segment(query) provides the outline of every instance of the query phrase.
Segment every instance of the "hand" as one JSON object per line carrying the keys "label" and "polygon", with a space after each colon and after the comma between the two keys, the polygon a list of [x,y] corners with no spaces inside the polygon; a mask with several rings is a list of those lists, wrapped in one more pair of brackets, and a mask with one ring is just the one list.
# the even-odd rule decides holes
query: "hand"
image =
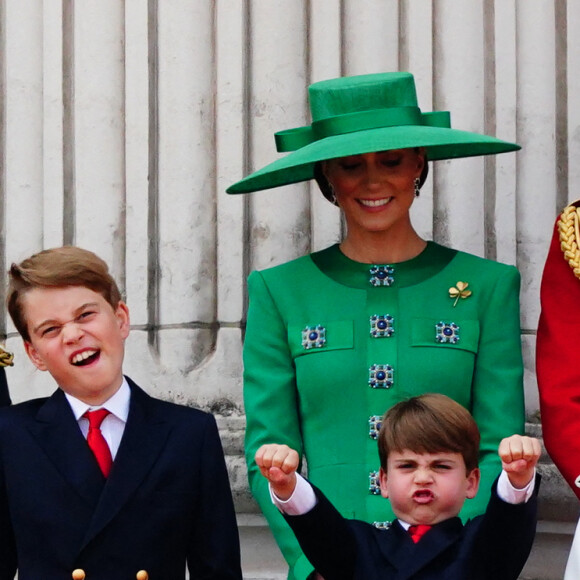
{"label": "hand", "polygon": [[297,452],[286,445],[272,444],[267,444],[260,447],[257,451],[255,457],[256,464],[259,468],[262,475],[269,481],[272,491],[279,499],[284,501],[290,498],[296,486],[296,473],[299,463],[299,456]]}
{"label": "hand", "polygon": [[525,487],[531,480],[533,476],[535,467],[539,459],[541,452],[541,448],[539,440],[526,436],[514,435],[502,440],[499,446],[498,453],[502,461],[502,468],[507,474],[511,484],[516,488],[521,489]]}

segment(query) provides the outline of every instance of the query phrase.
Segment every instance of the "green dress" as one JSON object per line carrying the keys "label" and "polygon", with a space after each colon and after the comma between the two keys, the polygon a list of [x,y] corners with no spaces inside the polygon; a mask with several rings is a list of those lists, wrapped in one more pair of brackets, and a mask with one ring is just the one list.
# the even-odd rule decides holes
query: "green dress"
{"label": "green dress", "polygon": [[[244,350],[244,401],[247,420],[246,445],[250,486],[290,567],[289,578],[305,579],[312,570],[288,526],[270,500],[267,484],[254,463],[254,453],[263,443],[283,443],[305,454],[309,479],[322,490],[344,516],[380,523],[393,518],[388,500],[381,497],[374,476],[380,468],[376,442],[377,424],[385,411],[400,400],[427,392],[445,393],[471,411],[482,434],[480,464],[482,479],[477,498],[467,501],[461,514],[464,519],[484,512],[491,486],[501,467],[496,448],[503,437],[524,431],[523,371],[519,319],[519,274],[517,269],[429,242],[424,252],[410,261],[389,265],[372,265],[355,262],[344,256],[337,245],[267,270],[253,272],[249,278],[249,307]],[[472,293],[469,297],[450,298],[449,289],[464,281]]]}

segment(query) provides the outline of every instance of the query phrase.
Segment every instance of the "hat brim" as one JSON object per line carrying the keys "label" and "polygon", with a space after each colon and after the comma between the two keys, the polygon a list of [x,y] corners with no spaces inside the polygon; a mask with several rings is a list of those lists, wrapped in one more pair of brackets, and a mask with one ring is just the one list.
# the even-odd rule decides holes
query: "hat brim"
{"label": "hat brim", "polygon": [[314,178],[314,165],[318,162],[330,159],[379,151],[424,147],[429,161],[504,153],[519,150],[519,145],[481,134],[446,128],[427,126],[396,126],[392,127],[372,129],[327,137],[303,147],[271,163],[229,187],[226,191],[231,194],[247,193],[305,181]]}

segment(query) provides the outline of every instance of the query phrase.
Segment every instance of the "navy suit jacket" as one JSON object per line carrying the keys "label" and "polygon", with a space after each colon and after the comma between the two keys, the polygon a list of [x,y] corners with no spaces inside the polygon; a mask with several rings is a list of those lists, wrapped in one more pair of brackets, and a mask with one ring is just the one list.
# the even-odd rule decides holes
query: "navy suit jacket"
{"label": "navy suit jacket", "polygon": [[63,392],[59,389],[49,398],[33,400],[0,410],[0,580],[13,579],[17,568],[20,580],[70,580],[73,568],[84,568],[87,580],[131,580],[141,568],[148,572],[150,580],[184,580],[187,561],[191,579],[241,579],[238,533],[222,448],[214,417],[201,411],[152,398],[129,380],[131,389],[130,408],[124,433],[109,477],[105,480],[81,432]]}
{"label": "navy suit jacket", "polygon": [[5,367],[0,367],[0,406],[9,406],[11,403],[5,371]]}
{"label": "navy suit jacket", "polygon": [[378,580],[516,580],[529,555],[535,535],[539,475],[533,496],[527,503],[512,505],[498,499],[495,483],[486,513],[471,520],[464,526],[458,516],[436,524],[416,545],[396,519],[388,529],[379,529],[365,521],[344,519],[317,488],[313,486],[319,503],[309,512],[300,516],[284,516],[292,528],[305,554],[318,572],[327,580],[349,579]]}

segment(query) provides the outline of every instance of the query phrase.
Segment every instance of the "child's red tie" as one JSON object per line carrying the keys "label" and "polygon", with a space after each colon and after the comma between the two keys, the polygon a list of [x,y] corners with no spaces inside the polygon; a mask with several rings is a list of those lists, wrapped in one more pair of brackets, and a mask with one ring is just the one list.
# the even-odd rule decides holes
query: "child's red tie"
{"label": "child's red tie", "polygon": [[87,437],[88,444],[91,449],[104,476],[108,477],[112,464],[112,456],[106,441],[103,436],[100,427],[103,420],[110,412],[103,408],[95,411],[87,411],[83,416],[89,420],[89,429]]}
{"label": "child's red tie", "polygon": [[432,526],[428,525],[424,525],[420,524],[421,525],[412,525],[408,528],[408,532],[410,535],[414,543],[418,542],[426,532],[430,530]]}

